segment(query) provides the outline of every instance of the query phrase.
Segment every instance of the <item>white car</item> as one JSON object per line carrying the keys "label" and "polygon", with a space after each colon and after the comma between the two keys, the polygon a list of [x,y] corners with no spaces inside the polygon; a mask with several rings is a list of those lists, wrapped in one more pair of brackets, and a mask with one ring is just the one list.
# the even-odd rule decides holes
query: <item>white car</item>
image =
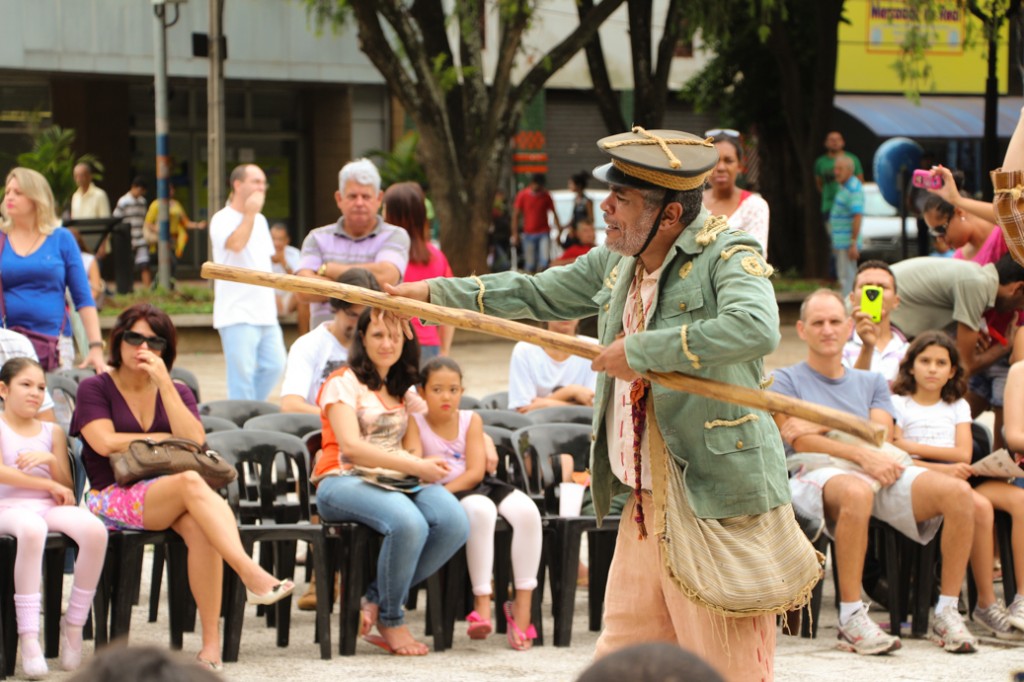
{"label": "white car", "polygon": [[[861,260],[879,259],[893,264],[903,259],[903,235],[900,228],[899,211],[884,199],[876,183],[864,183],[864,214],[861,227]],[[917,238],[918,234],[917,218],[908,215],[905,222],[906,228],[906,237],[909,246],[908,257],[918,256]]]}
{"label": "white car", "polygon": [[[594,211],[594,219],[597,245],[603,244],[605,240],[605,234],[606,224],[600,206],[610,192],[606,189],[598,189],[594,190],[585,190],[585,195],[593,201]],[[568,224],[571,218],[576,194],[570,189],[550,191],[559,220],[564,225]]]}

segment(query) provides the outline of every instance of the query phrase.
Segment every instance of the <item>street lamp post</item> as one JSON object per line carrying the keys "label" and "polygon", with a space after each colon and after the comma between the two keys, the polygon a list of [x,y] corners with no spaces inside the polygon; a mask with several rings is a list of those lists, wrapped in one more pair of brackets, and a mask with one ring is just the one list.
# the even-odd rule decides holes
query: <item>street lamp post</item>
{"label": "street lamp post", "polygon": [[[166,29],[174,25],[179,19],[179,5],[188,0],[152,0],[155,18],[154,28],[155,62],[155,113],[156,169],[159,235],[158,244],[158,285],[166,290],[171,288],[171,253],[169,223],[169,179],[170,175],[169,132],[167,93],[167,66]],[[167,5],[174,6],[174,19],[167,22]]]}

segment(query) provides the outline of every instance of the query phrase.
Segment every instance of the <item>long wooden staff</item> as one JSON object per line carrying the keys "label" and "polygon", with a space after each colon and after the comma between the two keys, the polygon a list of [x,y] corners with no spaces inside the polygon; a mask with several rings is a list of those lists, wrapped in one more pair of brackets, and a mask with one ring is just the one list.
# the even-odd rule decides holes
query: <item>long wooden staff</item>
{"label": "long wooden staff", "polygon": [[[471,311],[444,307],[326,280],[265,272],[207,262],[202,266],[201,275],[207,279],[217,279],[335,298],[437,323],[468,329],[565,352],[592,360],[603,350],[602,346],[573,337]],[[836,429],[878,445],[883,442],[885,433],[882,427],[848,413],[774,393],[680,373],[649,372],[646,376],[651,380],[673,389],[751,408],[785,414]]]}

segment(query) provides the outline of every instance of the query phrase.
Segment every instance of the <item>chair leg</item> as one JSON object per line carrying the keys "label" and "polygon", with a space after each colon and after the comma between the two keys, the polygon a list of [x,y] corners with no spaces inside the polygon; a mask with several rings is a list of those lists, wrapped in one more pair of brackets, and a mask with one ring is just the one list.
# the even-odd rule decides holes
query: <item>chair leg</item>
{"label": "chair leg", "polygon": [[509,599],[509,585],[511,577],[511,533],[496,533],[494,539],[494,608],[492,612],[492,622],[497,633],[503,634],[507,633],[507,623],[503,608],[504,603]]}
{"label": "chair leg", "polygon": [[129,634],[132,608],[135,595],[134,585],[140,578],[143,554],[141,547],[132,546],[128,547],[122,546],[120,554],[121,563],[118,578],[113,587],[112,592],[110,639],[114,640],[123,637],[127,640]]}
{"label": "chair leg", "polygon": [[919,560],[917,566],[915,586],[914,610],[912,620],[912,637],[924,637],[928,631],[929,613],[932,607],[932,597],[936,580],[934,570],[939,550],[940,538],[936,537],[925,546],[917,548]]}
{"label": "chair leg", "polygon": [[435,652],[441,652],[451,647],[447,639],[447,633],[444,626],[444,594],[441,571],[437,571],[426,579],[427,593],[427,610],[428,626],[433,636]]}
{"label": "chair leg", "polygon": [[59,656],[59,623],[61,615],[62,594],[65,560],[65,551],[62,547],[45,550],[44,557],[44,655],[48,658]]}
{"label": "chair leg", "polygon": [[1009,514],[996,510],[995,525],[999,547],[1005,603],[1009,605],[1014,599],[1019,590],[1024,588],[1016,584],[1015,565],[1012,548],[1012,518]]}
{"label": "chair leg", "polygon": [[148,622],[152,623],[157,621],[162,581],[164,571],[165,557],[166,551],[163,545],[158,544],[153,548]]}
{"label": "chair leg", "polygon": [[559,519],[556,527],[560,527],[560,532],[555,533],[562,537],[558,543],[562,551],[553,553],[556,565],[560,563],[557,592],[553,586],[552,594],[554,617],[554,646],[570,646],[574,611],[582,529],[576,524]]}
{"label": "chair leg", "polygon": [[366,583],[365,563],[369,546],[369,533],[360,527],[343,530],[340,546],[340,566],[342,570],[342,579],[346,585],[342,595],[339,617],[339,654],[343,656],[354,655],[360,624],[360,597]]}
{"label": "chair leg", "polygon": [[899,542],[896,531],[886,525],[883,530],[884,542],[886,554],[885,563],[888,585],[890,628],[890,635],[900,636],[901,630],[902,617],[905,612],[903,588],[900,577],[900,566],[903,562],[898,548]]}
{"label": "chair leg", "polygon": [[314,574],[321,576],[316,585],[317,601],[316,627],[322,660],[330,660],[332,656],[331,651],[330,612],[333,602],[333,575],[328,571],[325,542],[322,537],[317,541],[310,543],[307,555],[307,563],[313,563]]}
{"label": "chair leg", "polygon": [[190,590],[186,589],[183,592],[180,588],[182,576],[187,576],[187,547],[182,543],[171,541],[166,545],[165,553],[168,576],[168,598],[170,646],[172,650],[181,650],[183,646],[183,635],[188,615],[189,603],[192,599]]}
{"label": "chair leg", "polygon": [[14,592],[13,579],[14,541],[3,543],[10,548],[9,554],[0,558],[0,677],[5,677],[14,673],[17,643],[17,632],[13,596]]}
{"label": "chair leg", "polygon": [[[224,618],[224,629],[222,653],[223,662],[237,662],[239,654],[241,634],[245,614],[246,602],[244,587],[241,581],[231,568],[226,563],[224,569],[225,581],[228,587],[224,592],[224,597],[226,608]],[[252,545],[243,534],[242,541],[247,553],[251,555],[252,551]]]}
{"label": "chair leg", "polygon": [[[267,543],[273,553],[276,570],[275,574],[279,579],[295,577],[295,564],[296,542],[282,540],[274,543]],[[290,595],[275,604],[276,611],[277,647],[287,647],[289,643],[292,596]]]}
{"label": "chair leg", "polygon": [[589,571],[589,629],[593,632],[600,632],[602,625],[604,604],[608,575],[616,544],[617,530],[597,531],[588,533]]}

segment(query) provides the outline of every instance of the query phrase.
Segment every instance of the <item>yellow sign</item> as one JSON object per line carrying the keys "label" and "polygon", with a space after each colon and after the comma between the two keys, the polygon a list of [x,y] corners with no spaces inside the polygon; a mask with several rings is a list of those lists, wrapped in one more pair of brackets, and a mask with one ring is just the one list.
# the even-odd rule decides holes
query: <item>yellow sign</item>
{"label": "yellow sign", "polygon": [[[904,92],[909,85],[902,81],[894,65],[899,59],[901,45],[910,27],[922,24],[905,0],[846,0],[843,16],[849,21],[839,25],[836,82],[837,92]],[[932,71],[933,86],[925,84],[923,94],[980,94],[984,92],[987,73],[987,44],[980,21],[956,2],[947,2],[939,7],[939,12],[928,28],[930,47],[924,52]],[[1005,93],[1007,88],[1008,28],[1004,21],[997,46],[997,74],[1000,92]],[[969,32],[973,43],[965,48],[964,41]]]}

